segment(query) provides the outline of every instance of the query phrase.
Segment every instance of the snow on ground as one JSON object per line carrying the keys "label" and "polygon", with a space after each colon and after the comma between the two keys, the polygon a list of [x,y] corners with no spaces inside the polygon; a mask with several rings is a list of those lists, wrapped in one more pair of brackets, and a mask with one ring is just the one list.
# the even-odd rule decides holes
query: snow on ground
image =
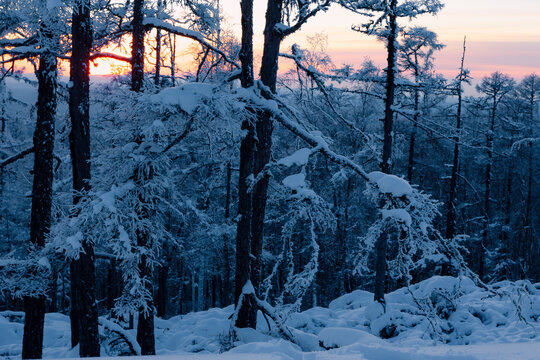
{"label": "snow on ground", "polygon": [[[540,342],[538,335],[540,328],[540,284],[532,284],[526,281],[494,283],[496,295],[478,287],[468,278],[434,277],[410,287],[399,289],[387,295],[387,308],[385,313],[379,304],[373,303],[371,293],[358,290],[334,300],[327,308],[317,307],[291,316],[287,323],[298,345],[270,335],[266,321],[261,315],[258,330],[241,329],[234,340],[230,335],[230,318],[233,306],[177,316],[166,320],[156,318],[156,359],[199,360],[238,360],[249,359],[272,360],[306,360],[347,359],[366,360],[389,359],[393,360],[478,359],[540,359]],[[46,315],[44,358],[77,358],[78,349],[69,349],[70,339],[69,317],[55,313]],[[23,325],[23,312],[0,312],[0,358],[20,359]],[[104,343],[102,355],[114,355],[110,347]],[[129,330],[131,337],[135,337],[135,330]],[[105,337],[105,330],[100,326],[100,331]],[[519,316],[526,320],[519,322]]]}

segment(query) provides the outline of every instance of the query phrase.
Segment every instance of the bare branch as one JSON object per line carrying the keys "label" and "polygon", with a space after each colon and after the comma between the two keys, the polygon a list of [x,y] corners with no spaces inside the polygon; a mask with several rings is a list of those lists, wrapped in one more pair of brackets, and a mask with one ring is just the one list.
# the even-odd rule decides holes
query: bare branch
{"label": "bare branch", "polygon": [[95,53],[90,56],[90,60],[93,61],[99,58],[109,58],[126,62],[130,63],[132,62],[132,58],[131,57],[127,57],[112,53]]}
{"label": "bare branch", "polygon": [[162,20],[154,18],[145,18],[143,22],[144,25],[158,29],[184,37],[189,38],[198,42],[202,45],[208,48],[214,52],[222,56],[225,61],[231,64],[237,68],[240,68],[240,65],[233,60],[228,57],[223,51],[217,48],[206,41],[201,33],[195,31],[170,24]]}
{"label": "bare branch", "polygon": [[8,158],[4,160],[0,163],[0,168],[4,168],[4,167],[13,163],[21,159],[34,152],[34,146],[30,148],[26,149],[19,153]]}

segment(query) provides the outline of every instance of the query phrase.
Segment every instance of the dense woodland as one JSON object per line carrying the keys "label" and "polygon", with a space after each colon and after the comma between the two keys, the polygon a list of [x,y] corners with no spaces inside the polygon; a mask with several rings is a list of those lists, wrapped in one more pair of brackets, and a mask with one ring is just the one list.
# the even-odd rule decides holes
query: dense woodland
{"label": "dense woodland", "polygon": [[[98,325],[117,329],[99,320],[104,316],[125,329],[136,328],[141,354],[155,354],[154,316],[162,318],[236,304],[231,320],[233,328],[256,327],[258,309],[277,324],[280,336],[291,339],[283,323],[293,313],[316,306],[327,306],[331,300],[357,289],[374,291],[375,300],[384,305],[386,292],[438,275],[469,276],[481,287],[506,279],[540,281],[539,161],[540,77],[534,74],[516,80],[500,71],[479,79],[467,70],[467,41],[454,77],[446,78],[437,72],[433,61],[444,46],[431,30],[415,25],[415,18],[437,14],[444,6],[440,0],[268,0],[262,59],[253,59],[253,0],[240,0],[242,32],[238,38],[224,26],[218,1],[1,0],[0,5],[0,271],[1,309],[25,311],[22,358],[41,358],[44,312],[70,314],[72,347],[79,344],[80,356],[100,356]],[[288,49],[280,47],[283,40],[332,6],[342,6],[359,16],[352,30],[378,38],[388,61],[382,68],[367,59],[361,67],[334,63],[326,51],[325,35],[306,34],[308,42]],[[109,57],[125,62],[131,71],[106,81],[94,81],[88,76],[94,60]],[[187,50],[176,45],[179,38],[190,38],[193,63],[189,69],[180,68],[176,57]],[[28,103],[15,97],[18,88],[33,88],[38,101]],[[36,76],[19,71],[23,60]],[[130,56],[119,55],[118,48],[129,49]],[[63,68],[69,82],[58,75]]]}

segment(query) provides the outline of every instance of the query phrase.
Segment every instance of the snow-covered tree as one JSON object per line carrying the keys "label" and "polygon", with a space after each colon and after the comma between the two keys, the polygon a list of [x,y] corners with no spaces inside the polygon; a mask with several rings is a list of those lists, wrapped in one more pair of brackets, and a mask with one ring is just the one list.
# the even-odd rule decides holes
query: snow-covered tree
{"label": "snow-covered tree", "polygon": [[[392,165],[392,152],[394,111],[394,101],[396,86],[396,78],[398,71],[397,64],[399,44],[398,39],[401,29],[398,23],[399,18],[415,18],[423,14],[435,14],[442,9],[443,3],[439,0],[424,0],[418,1],[402,0],[341,0],[340,4],[351,11],[369,17],[369,21],[353,28],[357,31],[376,36],[384,41],[387,49],[386,80],[385,85],[386,89],[385,100],[384,133],[381,169],[383,173],[390,174]],[[374,296],[376,300],[384,304],[385,282],[386,275],[387,239],[382,235],[377,245],[377,256],[375,288]]]}

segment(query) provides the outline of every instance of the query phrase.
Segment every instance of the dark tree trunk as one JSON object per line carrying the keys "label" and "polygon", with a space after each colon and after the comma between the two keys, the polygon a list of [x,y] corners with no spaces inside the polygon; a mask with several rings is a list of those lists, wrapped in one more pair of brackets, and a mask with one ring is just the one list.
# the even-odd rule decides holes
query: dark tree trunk
{"label": "dark tree trunk", "polygon": [[261,80],[263,84],[270,88],[272,92],[276,92],[276,85],[278,65],[279,49],[283,36],[276,31],[276,25],[280,23],[282,15],[283,0],[268,0],[264,33],[264,41],[263,54],[260,73]]}
{"label": "dark tree trunk", "polygon": [[166,314],[167,302],[168,295],[167,288],[167,280],[169,269],[168,261],[166,262],[159,267],[158,276],[158,281],[157,302],[156,300],[157,306],[157,317],[165,318]]}
{"label": "dark tree trunk", "polygon": [[[225,233],[223,236],[223,248],[224,270],[222,285],[221,290],[221,306],[223,307],[229,304],[229,295],[231,291],[230,281],[231,271],[230,257],[229,246],[229,238]],[[230,160],[227,164],[226,189],[225,212],[225,218],[228,219],[230,218],[231,190],[231,182],[232,172],[231,163]]]}
{"label": "dark tree trunk", "polygon": [[461,84],[459,87],[457,116],[456,123],[456,131],[457,135],[453,138],[454,142],[453,160],[452,164],[448,205],[446,223],[446,238],[451,240],[455,237],[456,215],[457,182],[459,163],[459,149],[460,151],[459,143],[460,139],[459,134],[461,130],[462,99],[462,95]]}
{"label": "dark tree trunk", "polygon": [[153,310],[146,314],[139,311],[139,316],[137,330],[137,341],[141,348],[141,355],[155,355],[155,347],[154,324],[154,314]]}
{"label": "dark tree trunk", "polygon": [[[395,89],[396,57],[397,25],[397,19],[395,12],[397,0],[392,0],[390,4],[389,25],[389,34],[387,40],[387,60],[385,110],[384,127],[383,153],[381,167],[382,173],[391,174],[392,140],[393,142],[393,121],[394,113],[393,108]],[[376,246],[377,251],[376,260],[376,274],[374,294],[374,300],[384,304],[385,285],[386,281],[386,264],[387,234],[383,234],[378,240]]]}
{"label": "dark tree trunk", "polygon": [[[161,30],[156,28],[156,64],[154,78],[154,82],[156,86],[160,86],[160,81],[161,59]],[[157,5],[158,15],[161,12],[162,4],[161,0],[157,0]],[[159,309],[158,312],[159,314]]]}
{"label": "dark tree trunk", "polygon": [[419,109],[419,88],[418,90],[419,82],[419,70],[418,72],[419,65],[416,59],[415,68],[415,82],[416,86],[414,89],[414,107],[413,124],[413,128],[411,132],[409,148],[409,155],[408,164],[407,181],[412,182],[414,167],[415,145],[418,122],[419,117],[418,113]]}
{"label": "dark tree trunk", "polygon": [[485,259],[489,240],[490,240],[489,234],[490,214],[490,206],[491,186],[492,174],[493,154],[495,122],[497,107],[497,99],[495,94],[493,100],[493,105],[491,111],[490,129],[487,136],[486,146],[488,158],[486,166],[485,181],[484,206],[484,216],[482,236],[480,247],[479,271],[478,275],[483,281],[485,277]]}
{"label": "dark tree trunk", "polygon": [[[236,244],[235,294],[235,306],[239,307],[239,301],[244,285],[250,280],[251,272],[251,223],[252,207],[251,194],[248,190],[248,178],[253,172],[253,151],[255,144],[255,130],[251,119],[243,119],[242,128],[246,133],[241,143],[240,150],[240,163],[238,193],[238,206],[239,220],[237,225]],[[241,81],[244,88],[250,87],[254,84],[253,70],[253,0],[241,0],[242,23],[242,42],[239,56],[241,61]],[[249,327],[256,328],[256,310],[254,300],[249,296],[245,296],[239,309],[237,307],[238,316],[235,326],[241,328]]]}
{"label": "dark tree trunk", "polygon": [[24,299],[24,305],[25,317],[23,341],[22,354],[22,359],[42,359],[44,328],[45,302],[45,297],[41,296],[36,298],[26,297]]}
{"label": "dark tree trunk", "polygon": [[[57,59],[51,52],[45,52],[40,58],[38,71],[36,73],[39,85],[38,90],[37,115],[36,126],[33,139],[35,160],[34,158],[30,238],[30,248],[36,250],[43,247],[50,229],[54,171],[53,166],[54,156],[55,120],[57,100],[56,96],[57,78]],[[24,304],[25,317],[22,353],[22,359],[42,358],[45,305],[45,296],[40,296],[36,298],[24,297]],[[43,26],[43,37],[52,44],[54,38],[52,33]],[[30,271],[39,271],[39,269],[33,269]]]}
{"label": "dark tree trunk", "polygon": [[[235,299],[239,298],[242,288],[248,279],[256,290],[261,280],[261,265],[260,260],[263,244],[263,230],[269,177],[265,176],[253,186],[251,198],[247,192],[246,181],[250,174],[256,177],[262,171],[270,159],[271,149],[271,139],[273,128],[271,114],[257,111],[255,129],[251,123],[245,125],[248,132],[241,145],[241,154],[239,198],[239,212],[242,216],[238,225],[237,240],[237,273]],[[279,51],[282,35],[275,31],[275,26],[281,21],[282,9],[282,0],[268,0],[266,18],[264,48],[260,75],[262,83],[275,93]],[[243,77],[243,85],[247,87],[253,81],[252,30],[252,1],[242,1],[242,11],[243,39],[241,54]],[[257,310],[252,297],[246,297],[239,312],[237,323],[237,327],[256,327],[256,316]],[[249,271],[242,277],[238,277],[239,252],[243,260],[248,262],[247,268],[242,267],[242,271]],[[247,236],[248,240],[239,245],[238,236]],[[245,218],[240,210],[241,205],[243,210],[251,213]],[[241,250],[238,245],[248,247]],[[244,155],[245,164],[241,163]]]}
{"label": "dark tree trunk", "polygon": [[[132,90],[138,92],[142,89],[144,77],[144,37],[145,35],[143,23],[144,13],[144,0],[134,0],[134,5],[132,27]],[[153,304],[148,304],[150,310],[146,312],[140,311],[137,329],[137,340],[141,348],[141,355],[155,355],[154,318],[154,313]],[[142,255],[139,266],[140,276],[151,278],[152,273],[145,255]],[[148,240],[148,234],[138,231],[137,234],[137,242],[138,246],[146,247]],[[135,174],[136,181],[142,182],[148,180],[145,174]],[[140,216],[148,216],[147,210],[143,209]],[[148,199],[141,199],[141,203],[144,203]],[[146,285],[151,287],[151,281]]]}
{"label": "dark tree trunk", "polygon": [[57,312],[58,310],[58,288],[57,284],[58,276],[58,271],[56,265],[52,264],[51,284],[50,285],[50,303],[48,311],[51,312]]}
{"label": "dark tree trunk", "polygon": [[[69,105],[72,127],[70,135],[70,143],[73,177],[73,185],[75,193],[74,200],[75,204],[79,202],[81,193],[87,192],[90,188],[90,135],[89,112],[89,59],[92,42],[92,36],[90,18],[90,0],[80,2],[75,6],[72,17],[72,53],[70,71],[70,79],[71,83]],[[82,246],[83,250],[78,259],[74,259],[71,264],[72,288],[71,310],[72,330],[72,344],[80,343],[80,357],[99,356],[100,352],[97,306],[95,296],[95,284],[94,251],[91,243],[83,239]]]}
{"label": "dark tree trunk", "polygon": [[[141,355],[155,355],[154,313],[154,307],[151,297],[147,305],[147,312],[140,308],[139,313],[137,331],[137,340],[141,348]],[[140,190],[139,201],[140,205],[137,210],[137,214],[141,220],[150,218],[152,210],[151,199],[146,198],[144,194],[144,184],[151,180],[154,175],[154,170],[151,163],[149,164],[142,164],[136,170],[134,176],[135,184]],[[146,255],[142,253],[139,265],[139,273],[144,282],[147,291],[152,292],[152,269]],[[136,230],[137,238],[137,247],[144,249],[150,247],[149,240],[150,237],[145,228]]]}
{"label": "dark tree trunk", "polygon": [[[456,136],[453,137],[454,144],[453,159],[451,173],[449,193],[449,197],[447,205],[446,228],[446,239],[451,240],[456,236],[456,222],[457,190],[458,183],[457,182],[459,167],[460,137],[462,117],[462,100],[463,94],[462,83],[465,79],[466,74],[464,70],[464,66],[466,47],[466,41],[464,38],[463,48],[457,92],[458,96],[458,100],[456,118]],[[449,263],[445,262],[442,267],[442,271],[441,275],[450,275]]]}
{"label": "dark tree trunk", "polygon": [[229,219],[230,215],[231,194],[231,182],[232,172],[231,163],[230,160],[227,164],[226,183],[226,195],[225,204],[224,215],[226,219]]}
{"label": "dark tree trunk", "polygon": [[[171,45],[171,67],[170,65],[172,81],[172,86],[176,86],[176,76],[175,78],[176,70],[176,66],[175,62],[176,54],[176,35],[172,35],[173,39],[174,40],[170,41]],[[171,34],[169,34],[169,39],[171,38]]]}
{"label": "dark tree trunk", "polygon": [[[153,304],[148,304],[149,309],[147,312],[139,311],[137,331],[136,337],[141,349],[141,355],[155,355],[155,345],[154,322],[154,311]],[[141,256],[140,271],[140,277],[151,277],[151,271],[145,255]],[[140,234],[142,235],[138,235],[138,242],[139,246],[146,246],[146,235]],[[151,287],[151,281],[149,281],[147,286]]]}
{"label": "dark tree trunk", "polygon": [[70,264],[70,276],[71,280],[70,293],[70,319],[71,341],[71,347],[73,348],[79,344],[80,338],[80,314],[78,296],[78,292],[77,290],[80,282],[79,275],[79,271],[74,260]]}
{"label": "dark tree trunk", "polygon": [[[514,158],[511,158],[509,164],[508,168],[508,172],[506,184],[506,193],[505,206],[504,213],[505,211],[504,227],[501,233],[501,243],[499,253],[507,260],[511,259],[511,246],[510,241],[512,232],[511,225],[512,206],[512,202],[513,170],[513,165]],[[502,269],[506,272],[501,275],[506,275],[508,280],[512,274],[506,271],[510,269]],[[511,137],[510,142],[510,148],[514,141]]]}
{"label": "dark tree trunk", "polygon": [[[534,174],[533,167],[534,163],[533,142],[534,141],[530,140],[528,144],[528,164],[527,189],[526,202],[525,217],[524,221],[525,227],[524,240],[519,249],[519,260],[524,261],[528,258],[528,253],[531,249],[533,242],[532,206],[533,200],[533,188]],[[534,117],[536,94],[536,82],[537,76],[532,79],[530,98],[529,100],[530,112],[529,119],[530,123],[529,130],[529,138],[533,139],[534,120],[535,116]],[[520,277],[524,278],[528,275],[521,271]]]}
{"label": "dark tree trunk", "polygon": [[[154,322],[154,312],[152,308],[148,313],[139,312],[138,324],[137,329],[137,341],[141,348],[141,355],[155,355],[155,345]],[[146,260],[145,258],[141,265],[146,267]]]}
{"label": "dark tree trunk", "polygon": [[118,271],[116,265],[116,259],[111,259],[109,266],[107,280],[107,296],[106,305],[108,310],[112,310],[114,308],[114,304],[115,300],[118,296],[117,285],[122,280],[118,275]]}
{"label": "dark tree trunk", "polygon": [[[262,83],[269,88],[272,92],[276,92],[276,84],[280,44],[283,38],[276,30],[276,25],[280,23],[282,14],[282,0],[268,0],[266,16],[266,23],[264,33],[264,41],[263,54],[260,74]],[[269,177],[265,176],[257,182],[253,188],[252,199],[252,224],[251,229],[252,235],[251,252],[253,257],[251,273],[252,281],[255,289],[257,289],[262,279],[262,265],[260,261],[263,245],[263,234]],[[267,112],[260,112],[257,117],[256,128],[256,140],[254,152],[254,166],[253,170],[255,179],[269,162],[271,154],[273,123],[271,114]]]}
{"label": "dark tree trunk", "polygon": [[144,33],[143,18],[144,0],[134,0],[133,7],[132,34],[132,82],[131,86],[133,91],[139,92],[142,88],[144,77],[144,56],[145,48],[144,41],[145,31]]}
{"label": "dark tree trunk", "polygon": [[160,86],[160,82],[161,58],[161,33],[160,29],[156,29],[156,65],[155,70],[154,81],[155,85],[159,87]]}

